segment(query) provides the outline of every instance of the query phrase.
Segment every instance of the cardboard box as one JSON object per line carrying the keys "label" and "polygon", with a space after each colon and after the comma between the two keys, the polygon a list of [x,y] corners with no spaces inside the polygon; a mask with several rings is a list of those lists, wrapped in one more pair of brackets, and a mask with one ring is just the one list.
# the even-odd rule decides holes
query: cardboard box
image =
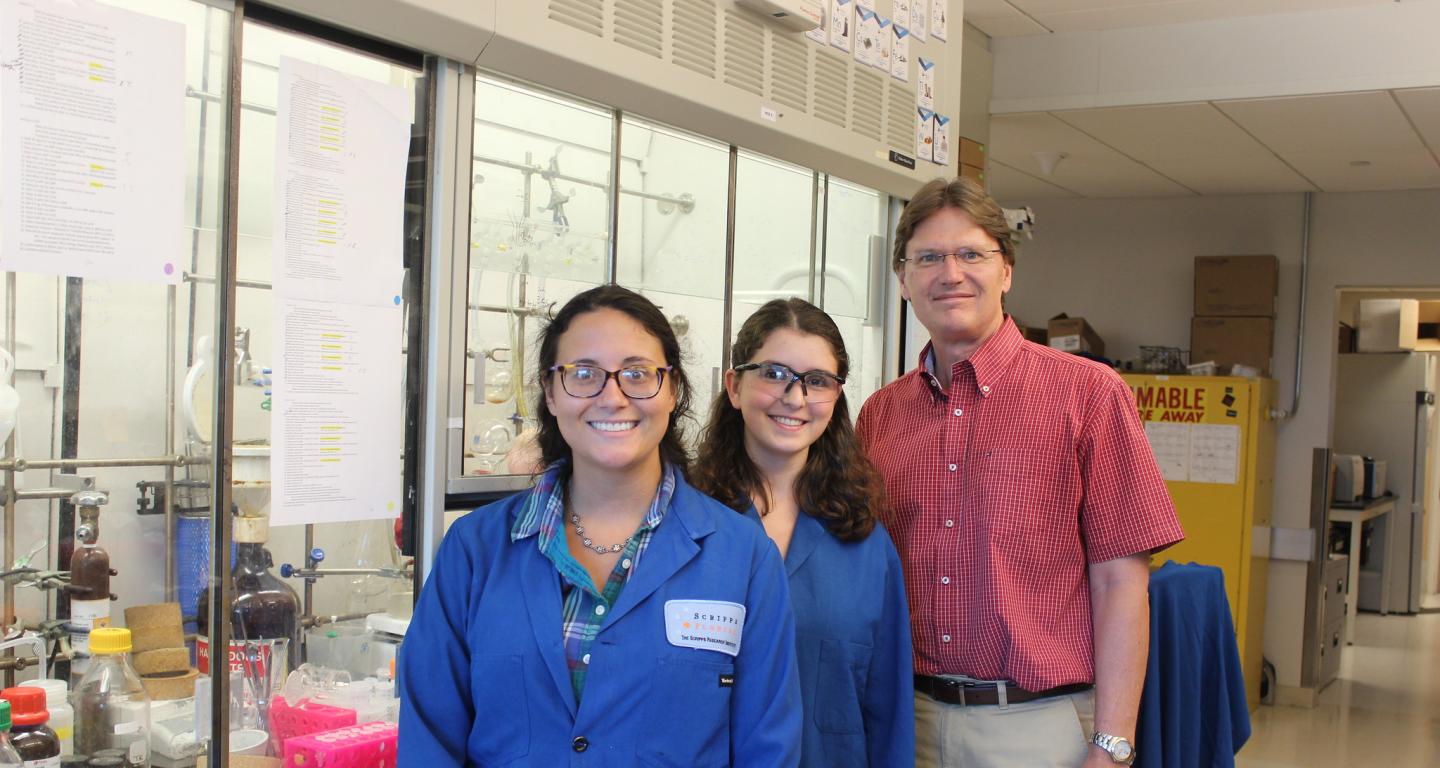
{"label": "cardboard box", "polygon": [[968,165],[983,169],[986,164],[986,146],[979,142],[963,137],[960,140],[960,147],[959,160],[961,164]]}
{"label": "cardboard box", "polygon": [[978,182],[983,186],[985,185],[986,176],[985,172],[982,168],[965,164],[961,164],[960,169],[960,176],[963,178],[969,178]]}
{"label": "cardboard box", "polygon": [[1048,343],[1050,347],[1073,353],[1085,352],[1098,356],[1104,356],[1105,346],[1103,341],[1083,317],[1069,317],[1063,313],[1051,319],[1048,323]]}
{"label": "cardboard box", "polygon": [[1194,295],[1194,315],[1198,317],[1274,317],[1276,313],[1276,299],[1278,287],[1278,259],[1272,255],[1254,256],[1201,256],[1195,258]]}
{"label": "cardboard box", "polygon": [[1419,301],[1412,299],[1373,299],[1361,301],[1357,309],[1358,321],[1357,350],[1361,352],[1384,352],[1411,351],[1416,349],[1419,318]]}
{"label": "cardboard box", "polygon": [[1034,327],[1024,325],[1017,323],[1017,328],[1023,337],[1028,341],[1042,345],[1048,345],[1048,331],[1046,328]]}
{"label": "cardboard box", "polygon": [[1256,369],[1265,377],[1271,376],[1271,360],[1273,353],[1274,319],[1267,317],[1194,317],[1192,321],[1190,359],[1193,364],[1211,361],[1222,367],[1242,365]]}
{"label": "cardboard box", "polygon": [[1413,299],[1374,299],[1360,301],[1358,309],[1357,352],[1440,351],[1440,339],[1436,336],[1440,328],[1440,301],[1421,301]]}

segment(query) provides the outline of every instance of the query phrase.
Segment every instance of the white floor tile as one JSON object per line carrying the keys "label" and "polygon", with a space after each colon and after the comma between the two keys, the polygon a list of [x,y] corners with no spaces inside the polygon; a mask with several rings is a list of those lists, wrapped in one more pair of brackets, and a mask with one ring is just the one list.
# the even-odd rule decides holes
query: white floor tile
{"label": "white floor tile", "polygon": [[1440,613],[1393,617],[1361,613],[1356,628],[1356,643],[1343,652],[1339,678],[1324,690],[1315,709],[1263,706],[1253,715],[1253,735],[1236,760],[1240,768],[1432,768],[1440,765]]}

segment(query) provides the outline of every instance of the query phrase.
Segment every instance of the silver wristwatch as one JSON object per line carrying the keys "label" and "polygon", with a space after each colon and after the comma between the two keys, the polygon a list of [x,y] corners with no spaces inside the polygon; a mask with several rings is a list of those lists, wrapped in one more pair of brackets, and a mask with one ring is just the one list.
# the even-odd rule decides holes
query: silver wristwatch
{"label": "silver wristwatch", "polygon": [[1114,763],[1130,766],[1134,762],[1136,753],[1132,744],[1125,738],[1096,731],[1090,739],[1091,743],[1099,747],[1108,753]]}

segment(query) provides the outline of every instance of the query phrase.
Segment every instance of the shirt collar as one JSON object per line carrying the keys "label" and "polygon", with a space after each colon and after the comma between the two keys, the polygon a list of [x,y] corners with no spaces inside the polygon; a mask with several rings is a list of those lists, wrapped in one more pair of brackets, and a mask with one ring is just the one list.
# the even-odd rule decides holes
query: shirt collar
{"label": "shirt collar", "polygon": [[[952,383],[960,372],[967,363],[974,370],[976,386],[982,396],[988,396],[1023,346],[1024,338],[1011,318],[1007,313],[1000,328],[967,359],[952,366]],[[928,341],[920,356],[919,365],[933,393],[940,394],[941,388],[935,373],[936,364],[933,343]]]}
{"label": "shirt collar", "polygon": [[[564,484],[560,482],[566,462],[560,461],[547,468],[540,476],[519,513],[511,531],[512,542],[538,535],[538,547],[542,552],[547,551],[550,544],[564,528]],[[650,530],[658,526],[666,514],[677,485],[677,474],[671,464],[662,461],[662,478],[643,521],[640,531]]]}

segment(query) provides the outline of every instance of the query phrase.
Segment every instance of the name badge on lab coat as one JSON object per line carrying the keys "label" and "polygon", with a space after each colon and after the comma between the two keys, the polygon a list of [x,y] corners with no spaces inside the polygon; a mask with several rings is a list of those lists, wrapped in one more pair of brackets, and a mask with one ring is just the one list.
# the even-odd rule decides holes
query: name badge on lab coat
{"label": "name badge on lab coat", "polygon": [[740,647],[746,611],[745,605],[726,601],[702,600],[668,600],[665,605],[666,634],[669,642],[676,646],[717,651],[737,657]]}

